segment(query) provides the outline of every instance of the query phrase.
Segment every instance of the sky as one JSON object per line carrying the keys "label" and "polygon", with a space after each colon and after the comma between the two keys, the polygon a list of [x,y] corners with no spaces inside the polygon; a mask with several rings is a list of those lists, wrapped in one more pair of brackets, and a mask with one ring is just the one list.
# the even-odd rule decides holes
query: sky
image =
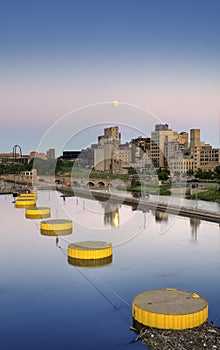
{"label": "sky", "polygon": [[[192,128],[200,128],[202,140],[219,148],[220,130],[220,23],[219,19],[220,7],[219,0],[95,0],[18,0],[0,0],[0,115],[1,125],[0,152],[11,152],[15,144],[21,145],[23,154],[38,149],[42,139],[54,125],[62,125],[62,118],[73,110],[71,130],[73,135],[80,131],[85,135],[82,125],[78,125],[79,117],[77,110],[89,105],[94,105],[115,100],[131,106],[137,106],[136,110],[132,107],[126,122],[136,126],[140,131],[147,132],[145,116],[135,119],[141,108],[155,116],[155,121],[166,123],[177,132],[188,131]],[[86,108],[88,118],[84,115],[83,123],[85,129],[96,123],[94,107],[90,116],[90,107]],[[109,104],[103,111],[103,124],[109,122],[118,122],[111,115]],[[56,149],[59,136],[55,137],[49,146]],[[77,141],[72,145],[77,149],[83,145]],[[60,132],[65,140],[65,131],[61,126]]]}

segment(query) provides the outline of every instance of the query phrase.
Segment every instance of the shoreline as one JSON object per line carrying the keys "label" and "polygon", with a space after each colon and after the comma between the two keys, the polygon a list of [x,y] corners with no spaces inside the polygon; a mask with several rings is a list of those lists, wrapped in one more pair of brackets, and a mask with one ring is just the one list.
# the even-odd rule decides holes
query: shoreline
{"label": "shoreline", "polygon": [[[182,330],[169,330],[159,329],[148,327],[143,327],[138,335],[134,341],[139,341],[150,350],[156,350],[160,349],[167,350],[195,350],[208,349],[206,350],[216,349],[216,350],[220,349],[220,329],[211,322],[207,322],[195,328]],[[132,327],[130,328],[137,332],[135,328]]]}

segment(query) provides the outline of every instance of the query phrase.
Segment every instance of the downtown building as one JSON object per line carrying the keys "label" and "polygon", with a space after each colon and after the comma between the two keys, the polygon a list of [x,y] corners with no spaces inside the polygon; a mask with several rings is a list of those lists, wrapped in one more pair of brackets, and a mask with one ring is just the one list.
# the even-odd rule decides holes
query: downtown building
{"label": "downtown building", "polygon": [[132,168],[136,169],[138,172],[142,172],[146,169],[147,165],[151,165],[151,162],[149,154],[150,150],[150,138],[143,138],[140,136],[135,139],[133,139],[129,142],[121,144],[121,135],[118,126],[108,128],[104,129],[104,135],[98,136],[98,146],[94,150],[94,170],[101,172],[109,172],[115,174],[127,174],[130,170]]}
{"label": "downtown building", "polygon": [[103,135],[98,136],[98,143],[93,144],[85,150],[79,151],[65,151],[61,158],[77,161],[80,167],[84,167],[91,168],[95,171],[116,174],[126,174],[132,171],[132,167],[138,174],[150,174],[161,168],[168,168],[172,176],[177,174],[182,175],[190,173],[195,173],[198,169],[207,170],[214,170],[216,166],[220,165],[220,149],[207,144],[200,139],[200,129],[191,129],[189,134],[185,131],[179,133],[173,130],[166,124],[156,124],[155,129],[151,134],[151,138],[146,138],[139,136],[126,143],[121,144],[121,134],[118,126],[108,127],[104,129]]}
{"label": "downtown building", "polygon": [[200,140],[200,129],[190,129],[190,138],[188,141],[188,133],[184,132],[178,134],[174,131],[173,134],[174,140],[167,139],[164,144],[162,153],[164,157],[164,162],[159,163],[159,167],[168,167],[172,175],[176,173],[183,175],[191,172],[194,173],[199,169],[204,170],[209,170],[213,171],[216,166],[220,165],[220,148],[214,148],[210,145]]}

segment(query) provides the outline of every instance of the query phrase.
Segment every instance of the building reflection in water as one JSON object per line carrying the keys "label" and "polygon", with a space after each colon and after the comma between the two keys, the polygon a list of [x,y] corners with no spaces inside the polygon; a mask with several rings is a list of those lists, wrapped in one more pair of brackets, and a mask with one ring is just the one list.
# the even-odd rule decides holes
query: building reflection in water
{"label": "building reflection in water", "polygon": [[166,223],[164,222],[168,222],[168,214],[164,212],[157,210],[154,212],[155,218],[155,222],[162,223],[160,222]]}
{"label": "building reflection in water", "polygon": [[195,241],[199,240],[198,239],[198,228],[201,222],[199,219],[195,218],[190,218],[191,235],[191,238]]}
{"label": "building reflection in water", "polygon": [[101,202],[102,206],[104,209],[104,224],[107,226],[118,227],[120,223],[119,216],[119,211],[120,205],[116,203],[107,202]]}

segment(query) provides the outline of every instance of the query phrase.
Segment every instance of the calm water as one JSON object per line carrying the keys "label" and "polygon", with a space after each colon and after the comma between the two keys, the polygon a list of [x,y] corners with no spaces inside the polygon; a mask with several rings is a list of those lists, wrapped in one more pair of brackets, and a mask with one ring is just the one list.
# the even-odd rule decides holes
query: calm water
{"label": "calm water", "polygon": [[[209,301],[209,319],[220,327],[220,232],[219,225],[205,222],[170,216],[161,217],[160,213],[133,211],[131,207],[70,197],[64,201],[57,192],[39,192],[37,204],[52,207],[52,217],[71,218],[74,224],[73,234],[59,238],[58,243],[55,237],[41,236],[39,228],[40,220],[25,219],[25,210],[14,208],[12,196],[0,196],[1,213],[0,280],[0,349],[7,350],[54,349],[112,349],[144,349],[143,344],[131,342],[137,335],[128,328],[132,325],[131,306],[133,297],[144,290],[171,287],[192,291],[200,294]],[[113,242],[113,260],[111,264],[95,268],[76,267],[68,263],[67,254],[67,247],[69,243],[83,240],[101,240]]]}

